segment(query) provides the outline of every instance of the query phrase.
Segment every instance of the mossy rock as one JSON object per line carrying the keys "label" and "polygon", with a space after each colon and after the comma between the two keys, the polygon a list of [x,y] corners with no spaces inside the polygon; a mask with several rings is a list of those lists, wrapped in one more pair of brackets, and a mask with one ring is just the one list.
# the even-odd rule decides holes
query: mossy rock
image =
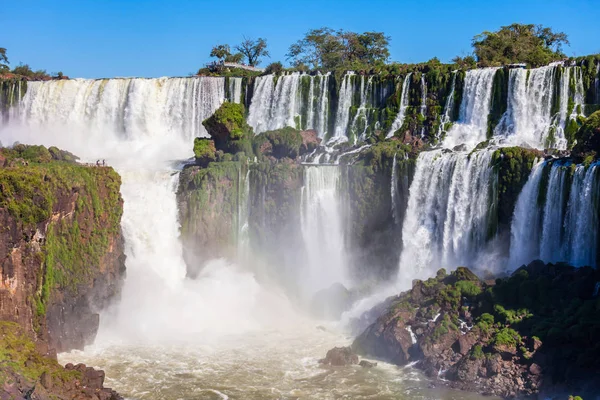
{"label": "mossy rock", "polygon": [[236,103],[224,102],[218,110],[210,117],[203,121],[203,124],[209,134],[214,141],[216,149],[229,152],[229,142],[234,141],[241,140],[252,136],[252,128],[246,123],[245,116],[245,109],[243,105]]}
{"label": "mossy rock", "polygon": [[[303,143],[303,139],[300,131],[290,127],[286,127],[281,129],[262,133],[254,138],[254,149],[261,154],[268,156],[271,155],[276,158],[280,159],[285,158],[289,158],[294,159],[298,157],[300,153],[300,149]],[[267,141],[271,146],[266,145]]]}
{"label": "mossy rock", "polygon": [[589,155],[593,155],[595,158],[600,152],[600,111],[596,111],[587,118],[579,130],[576,135],[577,143],[573,149],[573,155],[579,158],[583,158]]}
{"label": "mossy rock", "polygon": [[194,153],[197,164],[201,166],[207,166],[209,162],[216,161],[216,148],[213,140],[206,138],[195,138],[194,143]]}

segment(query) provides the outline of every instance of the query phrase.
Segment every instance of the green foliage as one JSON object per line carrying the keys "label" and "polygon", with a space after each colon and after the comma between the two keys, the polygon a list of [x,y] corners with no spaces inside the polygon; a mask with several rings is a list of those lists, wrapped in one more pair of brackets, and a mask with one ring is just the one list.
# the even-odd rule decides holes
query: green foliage
{"label": "green foliage", "polygon": [[526,63],[533,67],[546,65],[553,61],[561,59],[565,56],[561,51],[562,44],[569,44],[566,33],[554,32],[550,28],[539,25],[516,23],[508,26],[502,26],[498,31],[492,32],[486,31],[474,37],[472,43],[478,63],[482,66],[499,66],[514,63]]}
{"label": "green foliage", "polygon": [[495,335],[492,340],[490,344],[494,345],[505,346],[515,346],[521,342],[521,336],[513,329],[505,327],[499,330]]}
{"label": "green foliage", "polygon": [[6,54],[6,48],[4,48],[0,47],[0,72],[7,71],[9,68],[9,61]]}
{"label": "green foliage", "polygon": [[283,70],[283,66],[281,62],[277,61],[277,62],[270,63],[265,69],[264,73],[267,74],[278,74],[282,72]]}
{"label": "green foliage", "polygon": [[573,147],[573,152],[576,157],[582,158],[588,156],[596,157],[600,152],[600,111],[596,111],[587,118],[576,134],[577,144]]}
{"label": "green foliage", "polygon": [[463,296],[468,297],[475,297],[479,295],[482,291],[482,289],[472,281],[460,281],[456,283],[456,288],[460,291]]}
{"label": "green foliage", "polygon": [[214,57],[220,60],[225,60],[226,58],[227,57],[231,55],[230,49],[229,45],[225,44],[221,44],[213,47],[210,54],[210,57]]}
{"label": "green foliage", "polygon": [[216,149],[234,154],[240,151],[245,151],[248,156],[252,155],[252,147],[250,141],[252,134],[252,129],[247,123],[245,117],[245,110],[242,104],[236,103],[224,102],[215,112],[212,116],[202,122],[214,142]]}
{"label": "green foliage", "polygon": [[471,351],[471,358],[475,360],[481,359],[485,356],[484,355],[483,349],[481,345],[475,345]]}
{"label": "green foliage", "polygon": [[12,377],[7,373],[6,366],[12,370],[30,380],[37,381],[44,372],[50,375],[53,381],[57,383],[78,380],[82,379],[81,373],[74,370],[68,371],[61,367],[56,360],[43,356],[36,350],[36,346],[33,340],[26,335],[18,324],[6,321],[0,321],[0,364],[4,365],[0,370],[0,383],[6,383]]}
{"label": "green foliage", "polygon": [[255,137],[255,149],[258,149],[262,143],[266,140],[271,144],[273,156],[280,159],[286,157],[294,159],[298,157],[303,140],[299,130],[290,127],[286,127],[281,129],[262,133]]}
{"label": "green foliage", "polygon": [[304,38],[290,46],[287,56],[294,66],[307,65],[314,69],[322,68],[328,70],[340,69],[363,70],[367,65],[382,64],[388,59],[389,55],[388,47],[390,38],[382,32],[365,32],[361,34],[342,30],[335,31],[330,28],[325,27],[317,29],[313,29],[307,32]]}
{"label": "green foliage", "polygon": [[245,57],[246,57],[248,65],[253,66],[260,64],[262,57],[269,57],[269,53],[266,48],[267,48],[267,44],[266,39],[260,38],[256,39],[244,38],[241,44],[238,45],[234,48]]}
{"label": "green foliage", "polygon": [[211,139],[205,138],[194,138],[194,153],[196,160],[206,164],[209,162],[216,160],[216,151],[214,143]]}
{"label": "green foliage", "polygon": [[12,74],[24,76],[34,80],[48,79],[51,78],[49,74],[47,74],[45,70],[39,70],[35,71],[31,69],[31,67],[27,64],[20,64],[12,70]]}

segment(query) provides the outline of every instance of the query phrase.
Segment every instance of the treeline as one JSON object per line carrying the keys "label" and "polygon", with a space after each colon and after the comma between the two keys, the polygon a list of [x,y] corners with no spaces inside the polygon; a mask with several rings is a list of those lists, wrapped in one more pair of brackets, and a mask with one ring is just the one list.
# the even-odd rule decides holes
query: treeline
{"label": "treeline", "polygon": [[[401,63],[389,61],[390,53],[389,49],[391,37],[382,32],[366,32],[360,33],[324,27],[308,31],[304,37],[290,46],[285,60],[292,69],[300,71],[319,70],[341,70],[370,71]],[[515,23],[507,26],[503,26],[497,31],[486,31],[474,36],[471,43],[472,49],[471,53],[453,58],[451,62],[462,68],[485,67],[521,63],[531,67],[538,67],[565,58],[562,47],[569,44],[567,35],[562,32],[554,32],[551,28],[540,25]],[[256,40],[248,39],[233,48],[238,52],[232,53],[228,44],[219,44],[214,47],[209,55],[220,61],[241,63],[245,62],[251,66],[259,66],[263,58],[269,56],[266,39],[260,38]],[[280,60],[267,65],[265,73],[277,73],[285,68]],[[439,59],[435,58],[429,61],[439,63]]]}
{"label": "treeline", "polygon": [[64,74],[60,72],[49,74],[44,70],[34,70],[27,64],[20,63],[17,67],[14,67],[11,71],[6,48],[0,47],[0,77],[12,74],[15,75],[25,77],[32,80],[36,80],[59,79],[65,78]]}

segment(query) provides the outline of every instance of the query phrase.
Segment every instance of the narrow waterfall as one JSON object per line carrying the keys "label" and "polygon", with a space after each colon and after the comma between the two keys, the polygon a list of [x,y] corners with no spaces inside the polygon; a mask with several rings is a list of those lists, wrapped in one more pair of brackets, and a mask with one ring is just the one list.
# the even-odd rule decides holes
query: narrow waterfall
{"label": "narrow waterfall", "polygon": [[569,84],[572,67],[565,67],[562,71],[559,90],[559,110],[555,125],[558,135],[562,138],[564,138],[564,133],[568,120],[568,106],[570,94]]}
{"label": "narrow waterfall", "polygon": [[[598,221],[599,217],[598,203],[599,199],[599,183],[598,164],[593,164],[589,167],[579,165],[574,168],[570,164],[557,161],[535,166],[525,187],[519,196],[511,228],[510,268],[515,268],[535,258],[539,258],[546,262],[567,262],[576,266],[597,266]],[[545,191],[543,193],[542,176],[544,168],[550,168]],[[540,206],[540,199],[545,201]]]}
{"label": "narrow waterfall", "polygon": [[[369,76],[366,80],[364,76],[361,76],[360,93],[360,104],[352,121],[348,130],[348,136],[351,136],[355,143],[359,139],[364,141],[366,139],[367,121],[368,116],[367,113],[367,106],[373,103],[370,97],[372,91],[373,81],[373,77]],[[365,80],[367,81],[365,85]]]}
{"label": "narrow waterfall", "polygon": [[490,112],[493,83],[497,68],[485,68],[467,71],[465,79],[463,93],[460,110],[459,119],[448,132],[443,145],[449,149],[461,144],[465,144],[468,148],[472,148],[479,143],[486,140],[488,127],[488,117]]}
{"label": "narrow waterfall", "polygon": [[391,195],[391,208],[392,216],[394,220],[394,224],[398,222],[397,198],[398,194],[397,171],[396,172],[397,166],[397,156],[398,155],[394,154],[392,168],[391,181],[390,185]]}
{"label": "narrow waterfall", "polygon": [[242,82],[242,78],[236,77],[231,77],[227,79],[229,79],[228,96],[228,102],[241,103]]}
{"label": "narrow waterfall", "polygon": [[595,92],[596,104],[600,104],[600,62],[599,60],[596,66],[595,88]]}
{"label": "narrow waterfall", "polygon": [[402,87],[401,97],[399,109],[397,114],[387,135],[388,138],[392,137],[397,130],[401,128],[404,122],[405,117],[407,108],[409,104],[409,96],[410,82],[412,73],[408,73],[403,82]]}
{"label": "narrow waterfall", "polygon": [[420,81],[421,87],[421,96],[420,115],[425,116],[427,112],[427,85],[424,74],[422,74],[421,77]]}
{"label": "narrow waterfall", "polygon": [[445,103],[443,113],[441,117],[440,124],[437,135],[437,139],[440,140],[443,134],[446,130],[446,125],[453,120],[451,118],[451,113],[454,106],[455,88],[456,81],[457,71],[453,71],[452,81],[451,85],[451,89]]}
{"label": "narrow waterfall", "polygon": [[[41,82],[29,82],[27,92],[20,106],[19,116],[23,123],[40,127],[50,126],[55,128],[59,126],[84,132],[89,136],[91,131],[107,140],[112,139],[109,134],[116,134],[116,140],[129,139],[133,141],[142,136],[165,140],[169,137],[179,137],[189,144],[195,137],[207,135],[201,122],[213,113],[225,99],[224,78],[195,78],[121,79],[86,80],[82,79]],[[80,140],[89,144],[87,136],[75,136],[72,140]]]}
{"label": "narrow waterfall", "polygon": [[346,283],[346,262],[342,222],[341,207],[338,194],[340,177],[340,170],[338,166],[307,166],[304,171],[304,185],[302,189],[301,210],[301,218],[302,232],[307,257],[306,270],[299,276],[306,295],[310,295],[321,289],[327,288],[334,283]]}
{"label": "narrow waterfall", "polygon": [[20,81],[0,81],[0,127],[7,124],[18,116],[19,105],[24,93],[26,85],[26,82]]}
{"label": "narrow waterfall", "polygon": [[459,265],[474,266],[478,257],[484,252],[487,236],[492,170],[490,163],[493,150],[478,151],[470,155],[462,152],[447,152],[442,150],[419,153],[415,175],[411,184],[408,205],[402,231],[403,245],[399,268],[399,286],[408,287],[412,279],[429,276],[441,267],[453,268]]}
{"label": "narrow waterfall", "polygon": [[536,160],[529,177],[522,190],[518,198],[515,208],[511,225],[511,242],[509,260],[509,267],[513,267],[518,265],[527,264],[539,256],[539,252],[541,220],[541,211],[538,206],[539,188],[544,169],[544,162]]}
{"label": "narrow waterfall", "polygon": [[350,107],[351,109],[354,92],[354,79],[355,75],[354,72],[348,72],[344,77],[340,89],[338,99],[338,105],[336,115],[335,125],[332,140],[346,140],[346,134],[349,123]]}
{"label": "narrow waterfall", "polygon": [[584,115],[584,110],[583,108],[585,100],[583,80],[581,67],[574,67],[574,72],[573,76],[575,92],[573,94],[573,109],[571,115],[571,119],[575,118],[579,115]]}
{"label": "narrow waterfall", "polygon": [[324,75],[318,75],[319,87],[319,94],[317,98],[318,111],[316,119],[316,123],[313,123],[312,127],[317,130],[318,135],[321,139],[326,136],[328,132],[329,112],[329,84],[330,72]]}
{"label": "narrow waterfall", "polygon": [[[565,150],[567,143],[562,129],[551,130],[553,120],[552,109],[554,98],[555,79],[559,70],[558,65],[553,65],[527,70],[519,68],[509,70],[508,107],[494,133],[508,144],[529,146],[537,148],[553,147]],[[563,73],[563,80],[561,80],[561,89],[559,106],[562,112],[568,102],[568,80],[570,71],[568,67]],[[560,123],[563,128],[564,123]]]}
{"label": "narrow waterfall", "polygon": [[251,169],[246,165],[247,170],[244,174],[242,170],[239,171],[238,210],[238,219],[237,223],[238,227],[237,237],[238,255],[238,262],[243,264],[249,262],[250,251],[249,222],[249,215],[250,179]]}

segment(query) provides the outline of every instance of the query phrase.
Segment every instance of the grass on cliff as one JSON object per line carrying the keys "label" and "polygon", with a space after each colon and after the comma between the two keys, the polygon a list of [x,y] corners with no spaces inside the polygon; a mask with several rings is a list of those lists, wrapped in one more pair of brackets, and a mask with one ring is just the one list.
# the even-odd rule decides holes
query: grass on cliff
{"label": "grass on cliff", "polygon": [[82,378],[81,373],[74,370],[68,371],[59,365],[57,361],[47,357],[42,356],[36,349],[35,343],[23,332],[21,327],[16,323],[5,321],[0,321],[0,384],[9,383],[11,377],[8,373],[9,369],[31,380],[38,380],[44,371],[50,375],[55,383],[58,380],[64,382]]}

